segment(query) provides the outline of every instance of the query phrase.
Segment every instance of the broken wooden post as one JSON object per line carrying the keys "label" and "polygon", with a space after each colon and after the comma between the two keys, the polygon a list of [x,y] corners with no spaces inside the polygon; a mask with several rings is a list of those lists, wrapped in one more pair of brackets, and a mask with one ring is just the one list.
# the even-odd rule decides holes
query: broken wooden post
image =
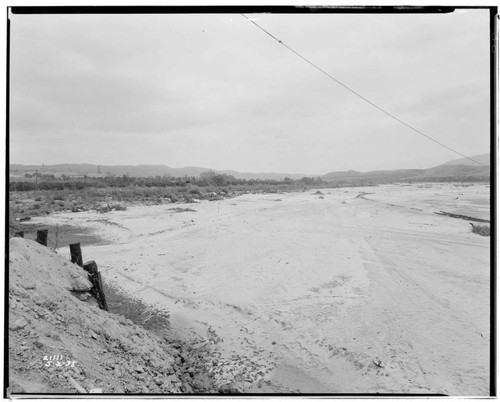
{"label": "broken wooden post", "polygon": [[103,288],[101,276],[98,270],[97,264],[93,261],[88,261],[83,266],[84,270],[88,272],[90,281],[93,285],[92,292],[94,296],[98,302],[100,308],[108,312],[108,308]]}
{"label": "broken wooden post", "polygon": [[102,283],[100,272],[98,272],[94,275],[96,275],[96,282],[98,291],[102,306],[103,307],[100,307],[106,311],[108,311],[108,308],[106,300]]}
{"label": "broken wooden post", "polygon": [[19,237],[24,238],[24,231],[17,231],[19,232],[15,232],[14,237]]}
{"label": "broken wooden post", "polygon": [[69,246],[70,248],[71,262],[80,266],[81,267],[83,267],[83,263],[82,254],[81,250],[80,243],[76,243],[74,244],[70,244]]}
{"label": "broken wooden post", "polygon": [[37,230],[37,235],[36,242],[44,246],[47,246],[48,230],[49,229],[44,229],[40,230]]}
{"label": "broken wooden post", "polygon": [[98,272],[98,268],[96,263],[94,262],[96,261],[88,261],[90,262],[86,262],[83,266],[84,270],[88,272],[90,274],[94,274]]}

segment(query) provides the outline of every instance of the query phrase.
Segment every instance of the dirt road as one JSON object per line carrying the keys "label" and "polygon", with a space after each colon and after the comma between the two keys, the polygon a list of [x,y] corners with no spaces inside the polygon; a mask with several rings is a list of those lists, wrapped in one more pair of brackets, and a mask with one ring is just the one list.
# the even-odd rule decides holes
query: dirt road
{"label": "dirt road", "polygon": [[[213,371],[222,379],[232,375],[248,386],[248,392],[363,393],[438,393],[453,395],[489,395],[490,291],[490,238],[471,233],[468,221],[435,214],[441,211],[489,219],[489,185],[424,184],[324,190],[300,193],[246,195],[218,202],[140,207],[104,214],[91,212],[63,214],[40,218],[40,222],[63,223],[92,228],[111,243],[84,248],[84,258],[96,260],[105,277],[148,301],[165,305],[172,313],[172,326],[185,336],[191,336],[212,344],[214,351]],[[171,208],[190,208],[196,212],[176,210]]]}

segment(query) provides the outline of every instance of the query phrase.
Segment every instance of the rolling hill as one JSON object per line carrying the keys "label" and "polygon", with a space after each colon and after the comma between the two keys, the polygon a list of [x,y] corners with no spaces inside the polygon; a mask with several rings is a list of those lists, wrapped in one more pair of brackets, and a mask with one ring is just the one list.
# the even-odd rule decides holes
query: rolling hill
{"label": "rolling hill", "polygon": [[[478,165],[469,159],[465,158],[459,158],[461,159],[457,159],[446,162],[444,165],[455,165],[474,166],[478,166]],[[485,165],[490,166],[490,153],[486,153],[488,154],[484,154],[472,156],[470,158]]]}
{"label": "rolling hill", "polygon": [[[81,176],[102,177],[110,175],[140,177],[168,176],[177,177],[198,177],[202,172],[213,171],[219,174],[226,174],[231,175],[238,179],[254,179],[281,180],[287,177],[293,179],[299,179],[303,177],[316,177],[312,175],[284,173],[263,173],[241,172],[230,170],[216,170],[200,167],[192,167],[174,168],[164,165],[123,165],[113,166],[86,164],[29,165],[11,164],[9,174],[12,179],[24,177],[24,173],[33,173],[37,171],[43,174],[52,174],[58,178],[62,175],[73,176]],[[487,166],[479,165],[465,158],[449,161],[441,165],[426,169],[379,170],[375,171],[361,172],[352,170],[331,172],[319,177],[324,181],[333,182],[350,182],[383,183],[401,181],[419,181],[443,179],[450,180],[475,180],[488,181],[490,176],[490,154],[481,154],[471,158]]]}
{"label": "rolling hill", "polygon": [[447,180],[488,181],[490,177],[490,154],[481,154],[471,158],[487,166],[481,166],[466,158],[459,159],[450,161],[438,166],[426,169],[409,169],[382,171],[359,172],[350,170],[345,172],[330,172],[320,178],[329,182],[355,182],[382,183],[400,181],[424,181],[428,180],[435,181],[439,179]]}

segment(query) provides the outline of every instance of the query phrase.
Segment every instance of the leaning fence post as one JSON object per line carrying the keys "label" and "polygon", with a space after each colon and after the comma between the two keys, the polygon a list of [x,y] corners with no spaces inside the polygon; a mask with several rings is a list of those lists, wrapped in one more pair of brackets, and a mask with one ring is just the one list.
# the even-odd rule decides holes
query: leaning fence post
{"label": "leaning fence post", "polygon": [[97,264],[93,261],[88,261],[83,266],[84,270],[88,272],[91,281],[93,285],[93,291],[96,298],[101,309],[108,311],[108,308],[103,288],[101,276],[98,270]]}
{"label": "leaning fence post", "polygon": [[96,282],[102,305],[102,308],[106,311],[108,311],[108,308],[105,296],[101,277],[100,272],[97,272],[96,275]]}
{"label": "leaning fence post", "polygon": [[81,267],[83,267],[83,263],[82,254],[81,250],[80,243],[77,243],[68,245],[70,246],[71,262],[80,266]]}
{"label": "leaning fence post", "polygon": [[44,229],[40,230],[37,230],[37,235],[36,242],[44,246],[47,246],[48,230],[49,229]]}
{"label": "leaning fence post", "polygon": [[96,261],[88,261],[90,262],[86,262],[83,266],[84,270],[88,272],[90,274],[94,274],[98,272],[98,268],[96,263],[94,262]]}

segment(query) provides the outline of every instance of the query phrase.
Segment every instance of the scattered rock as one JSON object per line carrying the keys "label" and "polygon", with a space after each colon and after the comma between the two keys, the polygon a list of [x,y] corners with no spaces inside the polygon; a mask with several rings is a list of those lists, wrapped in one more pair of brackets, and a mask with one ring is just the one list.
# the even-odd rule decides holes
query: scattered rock
{"label": "scattered rock", "polygon": [[210,390],[211,386],[210,381],[205,376],[201,376],[194,379],[192,385],[194,389],[201,391]]}
{"label": "scattered rock", "polygon": [[124,394],[125,392],[124,388],[122,388],[122,387],[118,385],[119,386],[114,386],[114,393],[119,394]]}
{"label": "scattered rock", "polygon": [[118,317],[117,317],[120,324],[127,325],[127,319],[122,315],[118,315]]}
{"label": "scattered rock", "polygon": [[29,290],[36,289],[36,284],[34,282],[30,280],[27,280],[22,283],[21,282],[21,286],[25,289]]}
{"label": "scattered rock", "polygon": [[72,290],[78,292],[87,292],[91,290],[92,288],[92,284],[89,280],[80,276],[72,280],[71,287],[72,285]]}
{"label": "scattered rock", "polygon": [[218,391],[221,393],[226,394],[232,394],[239,393],[239,391],[236,387],[231,384],[227,383],[229,384],[224,384],[221,386],[220,386]]}
{"label": "scattered rock", "polygon": [[23,387],[15,382],[11,382],[10,386],[7,391],[8,396],[8,398],[10,393],[18,394],[19,393],[25,393],[26,391]]}
{"label": "scattered rock", "polygon": [[76,296],[79,300],[84,301],[85,301],[91,296],[90,293],[86,292],[82,293],[78,292],[77,294],[76,292]]}
{"label": "scattered rock", "polygon": [[172,382],[169,378],[165,378],[161,386],[163,390],[164,389],[170,389],[172,386]]}
{"label": "scattered rock", "polygon": [[61,340],[60,336],[56,333],[49,333],[48,336],[57,341],[60,341]]}
{"label": "scattered rock", "polygon": [[28,321],[23,317],[19,317],[14,320],[14,321],[10,323],[9,328],[14,331],[20,330],[26,327],[27,324],[28,326]]}

